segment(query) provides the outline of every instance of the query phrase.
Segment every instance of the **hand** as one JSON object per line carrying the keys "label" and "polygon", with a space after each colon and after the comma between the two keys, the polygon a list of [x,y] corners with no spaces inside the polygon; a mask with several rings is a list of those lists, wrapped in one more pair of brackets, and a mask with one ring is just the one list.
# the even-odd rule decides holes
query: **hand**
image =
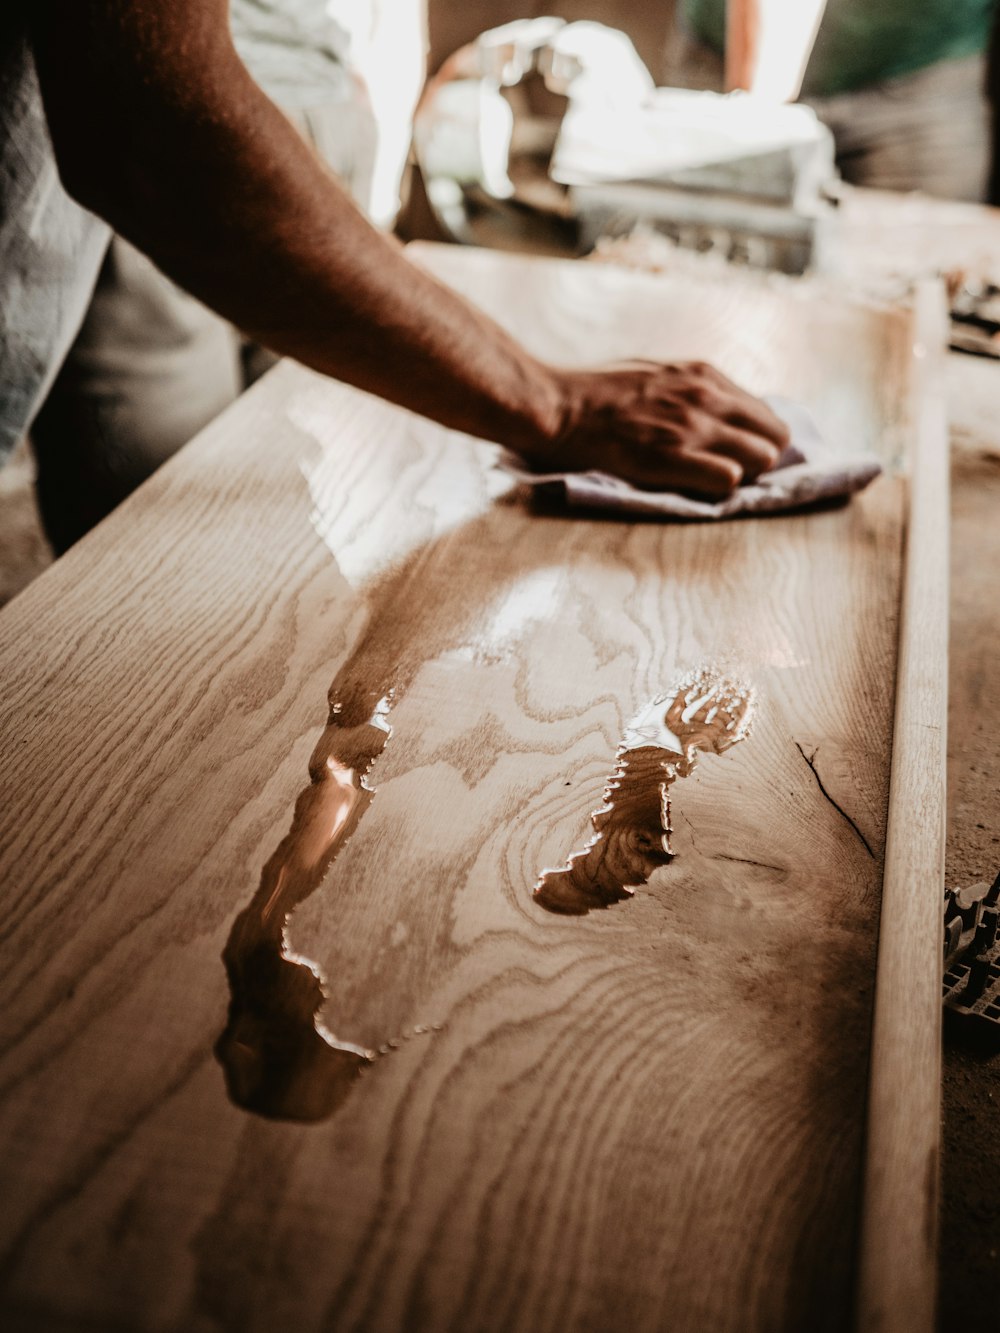
{"label": "hand", "polygon": [[555,372],[563,395],[562,427],[550,445],[532,454],[529,461],[539,469],[570,471],[594,469],[610,472],[642,488],[692,492],[716,498],[726,498],[737,486],[772,468],[790,439],[786,425],[761,401],[746,393],[715,368],[702,362],[661,363],[636,361],[597,370]]}

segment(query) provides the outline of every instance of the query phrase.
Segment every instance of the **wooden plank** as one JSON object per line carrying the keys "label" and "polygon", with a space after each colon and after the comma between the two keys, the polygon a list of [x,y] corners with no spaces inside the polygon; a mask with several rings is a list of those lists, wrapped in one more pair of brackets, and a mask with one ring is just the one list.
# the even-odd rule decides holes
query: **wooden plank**
{"label": "wooden plank", "polygon": [[[531,513],[490,466],[492,450],[284,364],[0,615],[0,864],[0,1132],[9,1149],[0,1168],[0,1309],[9,1328],[840,1329],[850,1320],[897,641],[905,488],[887,477],[843,510],[714,527],[595,522]],[[831,432],[897,449],[907,433],[911,326],[906,313],[831,304],[818,322],[806,295],[452,251],[420,255],[553,360],[709,356],[752,388],[802,398]],[[579,918],[550,915],[531,900],[537,875],[582,845],[629,718],[682,671],[710,663],[749,680],[759,700],[752,736],[678,785],[674,813],[676,858],[629,901]],[[221,951],[259,888],[274,896],[283,857],[305,899],[290,922],[291,945],[327,978],[324,1022],[340,1041],[384,1052],[314,1124],[260,1118],[232,1103],[215,1053],[231,998]],[[287,832],[308,828],[329,697],[376,794],[330,867]],[[375,745],[365,722],[376,699],[394,687],[388,743]]]}
{"label": "wooden plank", "polygon": [[860,1328],[881,1333],[914,1333],[935,1328],[940,1138],[942,915],[946,829],[949,583],[948,539],[950,463],[945,381],[946,311],[942,286],[928,281],[916,292],[917,346],[913,392],[918,414],[911,458],[911,489],[900,636],[888,833],[885,860],[873,1034],[860,1287]]}

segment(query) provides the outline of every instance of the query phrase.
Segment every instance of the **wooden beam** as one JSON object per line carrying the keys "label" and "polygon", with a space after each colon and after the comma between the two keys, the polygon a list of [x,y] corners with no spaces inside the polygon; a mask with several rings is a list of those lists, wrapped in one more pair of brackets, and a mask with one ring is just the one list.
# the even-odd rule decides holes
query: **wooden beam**
{"label": "wooden beam", "polygon": [[872,1047],[859,1297],[861,1333],[928,1333],[935,1327],[940,1133],[940,1065],[947,739],[949,563],[948,546],[950,461],[945,390],[946,308],[941,284],[926,281],[917,288],[912,397],[914,423],[908,462],[910,493],[906,541],[889,808]]}
{"label": "wooden beam", "polygon": [[749,90],[752,86],[753,74],[757,60],[761,16],[759,6],[760,0],[727,0],[726,14],[725,65],[725,91]]}

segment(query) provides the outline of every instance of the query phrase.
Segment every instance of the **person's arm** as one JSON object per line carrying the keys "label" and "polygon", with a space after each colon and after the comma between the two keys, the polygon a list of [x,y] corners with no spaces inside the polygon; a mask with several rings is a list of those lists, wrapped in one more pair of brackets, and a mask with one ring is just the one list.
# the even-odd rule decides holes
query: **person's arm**
{"label": "person's arm", "polygon": [[798,94],[827,0],[727,0],[726,63],[726,85],[728,90],[742,89],[777,102],[794,101]]}
{"label": "person's arm", "polygon": [[164,271],[251,336],[281,353],[458,429],[513,447],[541,467],[581,468],[600,465],[641,484],[723,493],[774,463],[788,433],[769,409],[708,368],[644,364],[608,372],[557,370],[538,361],[483,314],[406,259],[398,245],[373,229],[278,109],[259,91],[237,56],[229,36],[227,0],[35,0],[34,41],[42,92],[62,177],[70,192],[153,258]]}

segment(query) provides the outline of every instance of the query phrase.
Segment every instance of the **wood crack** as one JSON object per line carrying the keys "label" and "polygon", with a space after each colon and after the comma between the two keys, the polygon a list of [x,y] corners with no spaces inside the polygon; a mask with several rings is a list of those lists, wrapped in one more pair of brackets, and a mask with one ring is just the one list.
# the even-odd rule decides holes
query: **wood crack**
{"label": "wood crack", "polygon": [[814,762],[818,747],[813,752],[812,756],[807,755],[801,744],[795,740],[796,747],[810,769],[822,794],[850,826],[862,843],[871,858],[875,859],[875,854],[857,823],[830,794],[825,787]]}
{"label": "wood crack", "polygon": [[719,853],[714,855],[711,859],[755,866],[761,868],[769,869],[780,872],[786,872],[786,867],[771,863],[758,860],[751,858],[746,858]]}

